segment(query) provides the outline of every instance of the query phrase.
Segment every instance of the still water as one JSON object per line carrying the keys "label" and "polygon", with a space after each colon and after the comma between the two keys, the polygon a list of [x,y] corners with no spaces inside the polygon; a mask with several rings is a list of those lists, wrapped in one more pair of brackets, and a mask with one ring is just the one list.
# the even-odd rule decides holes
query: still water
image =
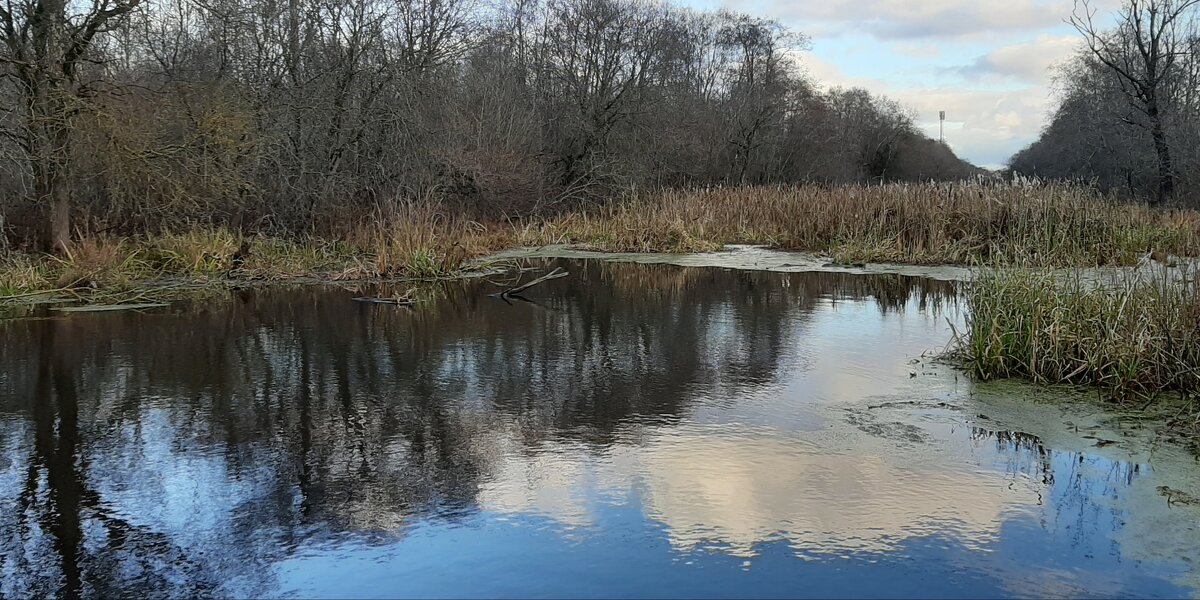
{"label": "still water", "polygon": [[1195,596],[1196,511],[1167,501],[1156,489],[1200,482],[1200,468],[1186,454],[1126,440],[1102,408],[1035,401],[1031,386],[982,387],[929,358],[943,350],[960,315],[953,284],[900,276],[760,272],[570,261],[571,276],[535,287],[526,303],[489,297],[496,285],[479,279],[421,291],[427,301],[414,308],[356,303],[350,298],[396,290],[309,287],[245,290],[138,313],[76,314],[0,321],[0,596],[289,596],[312,597],[475,596],[665,597],[790,596]]}

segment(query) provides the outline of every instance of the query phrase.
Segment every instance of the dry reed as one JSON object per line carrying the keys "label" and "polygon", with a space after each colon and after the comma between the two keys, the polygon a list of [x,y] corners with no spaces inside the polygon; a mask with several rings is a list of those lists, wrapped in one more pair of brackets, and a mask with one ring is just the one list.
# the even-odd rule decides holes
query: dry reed
{"label": "dry reed", "polygon": [[7,254],[0,263],[0,289],[11,295],[64,286],[123,287],[150,279],[173,278],[204,280],[214,277],[265,279],[316,277],[355,279],[383,277],[436,278],[457,274],[474,258],[516,244],[578,243],[604,250],[681,252],[715,250],[733,242],[826,253],[841,262],[878,262],[1082,266],[1132,263],[1143,254],[1200,256],[1200,212],[1116,204],[1081,188],[1052,185],[1033,187],[972,184],[898,184],[879,186],[770,186],[636,193],[591,210],[511,223],[479,224],[441,206],[435,197],[387,203],[372,215],[347,219],[346,228],[327,238],[286,239],[260,236],[249,239],[237,231],[205,228],[125,239],[96,236],[78,241],[64,257]]}
{"label": "dry reed", "polygon": [[1183,255],[1200,255],[1200,212],[1177,210],[1156,210],[1141,206],[1117,204],[1081,188],[1059,185],[1034,187],[970,184],[898,184],[879,186],[785,186],[726,188],[634,194],[623,200],[583,214],[571,214],[517,231],[517,238],[526,244],[572,242],[604,250],[680,252],[711,250],[732,243],[763,244],[779,248],[827,253],[842,262],[897,262],[918,264],[999,262],[1062,266],[1129,264],[1147,252]]}

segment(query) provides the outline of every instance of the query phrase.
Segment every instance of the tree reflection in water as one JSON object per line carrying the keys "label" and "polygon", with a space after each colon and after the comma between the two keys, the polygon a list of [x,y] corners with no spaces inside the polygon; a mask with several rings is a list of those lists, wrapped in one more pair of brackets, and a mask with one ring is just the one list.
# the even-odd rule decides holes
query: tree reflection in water
{"label": "tree reflection in water", "polygon": [[[481,496],[513,455],[536,453],[545,444],[570,444],[597,455],[652,425],[659,432],[683,422],[700,402],[732,402],[804,368],[805,329],[816,315],[844,303],[872,305],[879,320],[936,312],[954,302],[954,285],[897,276],[790,274],[577,262],[564,264],[573,276],[537,287],[538,304],[506,304],[486,295],[493,288],[483,280],[447,284],[433,302],[411,309],[350,303],[356,292],[318,287],[268,288],[180,304],[166,313],[85,315],[5,322],[0,328],[0,481],[3,596],[252,595],[274,591],[270,566],[312,541],[351,535],[383,543],[402,538],[410,525],[423,520],[457,521],[480,510]],[[993,436],[1008,457],[1052,482],[1054,467],[1036,441]]]}

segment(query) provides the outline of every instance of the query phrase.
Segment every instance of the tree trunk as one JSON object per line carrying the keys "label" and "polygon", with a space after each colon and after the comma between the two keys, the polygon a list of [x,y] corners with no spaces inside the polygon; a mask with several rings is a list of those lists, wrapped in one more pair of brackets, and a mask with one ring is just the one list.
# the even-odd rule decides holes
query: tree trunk
{"label": "tree trunk", "polygon": [[1173,196],[1174,192],[1174,176],[1170,148],[1167,142],[1161,116],[1155,109],[1151,117],[1153,121],[1151,133],[1158,162],[1158,184],[1155,199],[1155,204],[1159,204]]}
{"label": "tree trunk", "polygon": [[32,149],[31,158],[38,204],[47,207],[48,218],[44,232],[43,243],[49,252],[64,253],[69,246],[71,226],[71,197],[69,172],[70,150],[70,109],[63,98],[66,93],[51,82],[39,83],[29,116]]}
{"label": "tree trunk", "polygon": [[50,227],[48,241],[53,251],[57,253],[65,253],[69,246],[70,238],[70,203],[61,185],[54,190],[54,197],[51,202]]}
{"label": "tree trunk", "polygon": [[43,243],[47,251],[62,253],[68,248],[70,240],[71,212],[70,196],[66,174],[67,160],[65,144],[66,132],[55,132],[38,140],[38,154],[34,160],[35,190],[40,205],[47,207],[48,218],[43,236]]}

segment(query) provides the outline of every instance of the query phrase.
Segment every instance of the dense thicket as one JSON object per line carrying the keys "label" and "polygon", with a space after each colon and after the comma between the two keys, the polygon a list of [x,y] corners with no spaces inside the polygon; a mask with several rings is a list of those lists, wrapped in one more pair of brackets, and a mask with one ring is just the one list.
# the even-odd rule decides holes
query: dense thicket
{"label": "dense thicket", "polygon": [[727,12],[703,13],[640,0],[507,0],[496,6],[464,0],[104,0],[76,6],[57,0],[19,0],[0,12],[4,82],[4,166],[0,179],[10,223],[33,223],[56,243],[78,228],[135,231],[193,221],[270,225],[292,231],[319,229],[371,212],[387,199],[437,196],[483,214],[511,214],[545,210],[635,187],[803,181],[833,182],[962,177],[973,171],[944,146],[919,135],[904,107],[860,89],[819,90],[804,76],[796,54],[806,40],[775,22]]}
{"label": "dense thicket", "polygon": [[1200,207],[1200,3],[1196,0],[1126,0],[1117,14],[1117,27],[1102,31],[1091,26],[1091,13],[1077,13],[1077,22],[1089,46],[1061,68],[1057,79],[1061,100],[1041,138],[1012,158],[1010,168],[1025,175],[1093,181],[1105,190],[1154,201],[1171,200]]}

